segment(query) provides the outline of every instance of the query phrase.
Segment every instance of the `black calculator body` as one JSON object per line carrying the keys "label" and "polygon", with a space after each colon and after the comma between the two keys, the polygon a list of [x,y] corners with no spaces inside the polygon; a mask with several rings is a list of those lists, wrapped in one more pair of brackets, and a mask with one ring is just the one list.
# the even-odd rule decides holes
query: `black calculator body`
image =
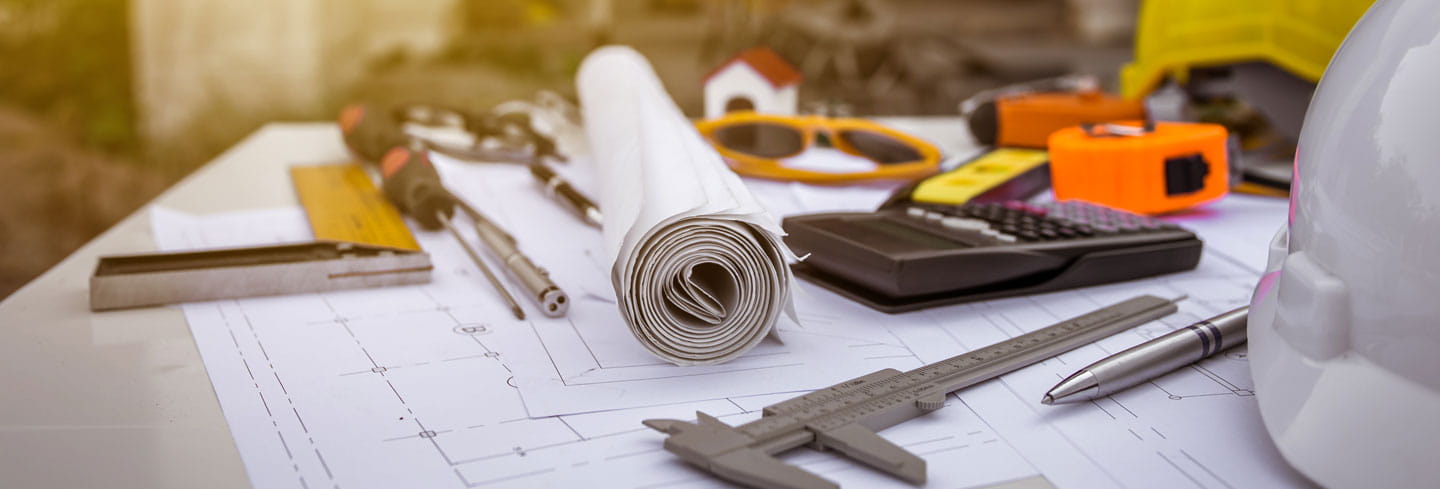
{"label": "black calculator body", "polygon": [[1191,232],[1165,221],[1077,201],[1036,204],[1016,202],[941,205],[906,202],[871,213],[825,213],[785,218],[786,242],[804,260],[793,268],[797,275],[881,311],[893,313],[955,303],[1058,290],[1120,281],[1192,269],[1198,265],[1203,243]]}

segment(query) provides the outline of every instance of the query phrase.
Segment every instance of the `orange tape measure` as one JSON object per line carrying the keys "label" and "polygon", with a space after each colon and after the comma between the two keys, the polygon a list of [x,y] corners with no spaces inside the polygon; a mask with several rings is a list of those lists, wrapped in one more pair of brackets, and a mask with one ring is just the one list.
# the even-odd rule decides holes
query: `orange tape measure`
{"label": "orange tape measure", "polygon": [[1172,122],[1149,123],[1124,122],[1073,127],[1054,132],[1049,138],[1051,181],[1057,201],[1075,199],[1143,214],[1156,214],[1176,211],[1216,200],[1228,194],[1229,180],[1226,128],[1216,124]]}

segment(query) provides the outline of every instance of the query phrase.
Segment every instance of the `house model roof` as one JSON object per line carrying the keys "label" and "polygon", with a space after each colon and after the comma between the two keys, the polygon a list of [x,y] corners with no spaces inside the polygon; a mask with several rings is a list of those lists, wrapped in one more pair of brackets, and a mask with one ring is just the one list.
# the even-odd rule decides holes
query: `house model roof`
{"label": "house model roof", "polygon": [[723,63],[704,77],[706,82],[719,73],[737,62],[741,62],[747,64],[771,84],[776,89],[799,83],[803,79],[802,74],[770,48],[761,46],[749,49],[742,52]]}

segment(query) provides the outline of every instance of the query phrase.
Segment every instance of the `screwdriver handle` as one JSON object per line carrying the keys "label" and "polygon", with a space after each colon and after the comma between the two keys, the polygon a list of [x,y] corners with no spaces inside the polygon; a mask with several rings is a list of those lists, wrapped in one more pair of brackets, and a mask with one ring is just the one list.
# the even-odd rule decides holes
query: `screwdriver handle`
{"label": "screwdriver handle", "polygon": [[425,151],[416,151],[402,146],[392,148],[379,159],[383,191],[399,210],[415,219],[427,230],[437,230],[443,227],[442,219],[453,217],[458,200],[443,186],[438,173],[430,161]]}
{"label": "screwdriver handle", "polygon": [[377,163],[392,148],[408,146],[410,141],[399,121],[379,106],[371,104],[355,103],[343,108],[339,116],[339,123],[345,144],[355,156],[368,163]]}

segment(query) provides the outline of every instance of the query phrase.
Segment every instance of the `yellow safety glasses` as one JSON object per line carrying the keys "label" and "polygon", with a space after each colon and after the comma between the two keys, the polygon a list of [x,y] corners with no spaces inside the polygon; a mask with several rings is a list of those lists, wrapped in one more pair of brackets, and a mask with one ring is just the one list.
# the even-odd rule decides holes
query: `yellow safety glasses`
{"label": "yellow safety glasses", "polygon": [[[696,126],[702,136],[717,149],[733,170],[742,175],[762,178],[824,184],[836,184],[867,180],[913,180],[937,173],[941,153],[934,145],[904,133],[864,119],[811,116],[778,116],[745,111],[732,113],[717,119],[698,121]],[[838,167],[833,171],[811,165],[800,167],[786,164],[780,160],[798,155],[818,143],[875,163],[863,169]]]}

